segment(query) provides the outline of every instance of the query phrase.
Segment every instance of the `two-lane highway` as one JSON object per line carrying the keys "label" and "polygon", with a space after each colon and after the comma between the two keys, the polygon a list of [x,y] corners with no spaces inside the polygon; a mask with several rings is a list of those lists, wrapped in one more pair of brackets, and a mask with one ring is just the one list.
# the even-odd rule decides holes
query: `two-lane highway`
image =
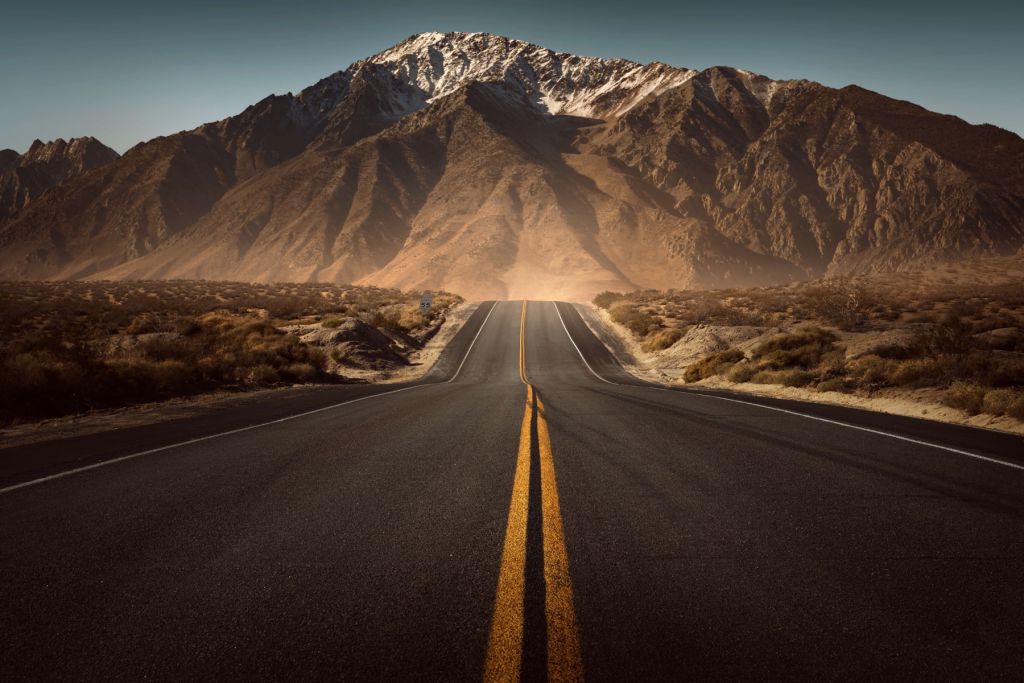
{"label": "two-lane highway", "polygon": [[[909,678],[928,679],[1019,678],[1024,671],[1024,523],[1024,447],[1018,437],[977,433],[983,459],[870,431],[878,425],[859,425],[859,410],[807,416],[698,393],[651,388],[620,374],[568,305],[531,304],[526,364],[548,408],[587,676],[592,679],[675,678]],[[937,446],[948,432],[958,446],[963,445],[963,431],[925,422]],[[563,342],[570,329],[605,381],[591,374],[577,349]]]}
{"label": "two-lane highway", "polygon": [[4,680],[74,679],[293,678],[494,680],[708,678],[1019,678],[1024,670],[1024,468],[1024,439],[846,410],[652,387],[623,374],[570,305],[545,302],[483,304],[422,383],[393,387],[333,387],[256,405],[251,411],[0,451],[0,677]]}

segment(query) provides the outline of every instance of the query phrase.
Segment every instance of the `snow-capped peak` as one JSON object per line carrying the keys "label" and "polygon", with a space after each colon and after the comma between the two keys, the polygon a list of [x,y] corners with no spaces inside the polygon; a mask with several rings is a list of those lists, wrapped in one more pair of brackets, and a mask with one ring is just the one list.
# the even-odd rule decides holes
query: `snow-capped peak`
{"label": "snow-capped peak", "polygon": [[430,32],[418,34],[358,64],[373,64],[384,68],[413,92],[404,92],[401,101],[396,103],[396,113],[406,113],[453,92],[471,82],[505,82],[519,91],[540,110],[548,113],[603,118],[624,114],[646,96],[681,85],[697,73],[659,63],[643,64],[621,59],[603,59],[560,53],[526,42],[485,33],[446,33]]}

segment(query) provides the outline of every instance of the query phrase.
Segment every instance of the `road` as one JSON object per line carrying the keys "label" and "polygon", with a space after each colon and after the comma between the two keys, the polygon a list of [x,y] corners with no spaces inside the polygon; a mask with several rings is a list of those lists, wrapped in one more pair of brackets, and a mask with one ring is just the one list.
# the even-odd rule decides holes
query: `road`
{"label": "road", "polygon": [[5,681],[52,679],[102,680],[269,679],[592,680],[824,678],[1019,679],[1024,668],[1024,439],[1007,435],[840,408],[652,386],[624,374],[570,304],[503,302],[481,305],[422,382],[408,385],[333,387],[292,392],[238,409],[182,421],[0,450],[0,677]]}

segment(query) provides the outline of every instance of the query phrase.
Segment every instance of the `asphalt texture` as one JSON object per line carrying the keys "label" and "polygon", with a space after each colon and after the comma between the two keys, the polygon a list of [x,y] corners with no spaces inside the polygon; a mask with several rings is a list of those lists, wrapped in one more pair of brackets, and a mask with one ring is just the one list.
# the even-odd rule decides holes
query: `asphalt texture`
{"label": "asphalt texture", "polygon": [[[637,381],[622,370],[569,304],[528,303],[521,355],[521,302],[483,303],[421,383],[297,390],[186,420],[0,450],[0,680],[405,680],[480,680],[490,649],[499,574],[510,560],[503,553],[521,439],[529,435],[531,462],[553,461],[558,496],[548,513],[561,517],[571,596],[582,663],[572,674],[590,680],[718,679],[1021,679],[1024,665],[1024,438],[856,410],[716,392],[667,389]],[[552,623],[545,529],[550,483],[532,469],[526,514],[521,678],[542,680],[550,669]],[[520,365],[538,398],[529,429],[522,429],[526,396]],[[550,431],[549,451],[533,442]]]}

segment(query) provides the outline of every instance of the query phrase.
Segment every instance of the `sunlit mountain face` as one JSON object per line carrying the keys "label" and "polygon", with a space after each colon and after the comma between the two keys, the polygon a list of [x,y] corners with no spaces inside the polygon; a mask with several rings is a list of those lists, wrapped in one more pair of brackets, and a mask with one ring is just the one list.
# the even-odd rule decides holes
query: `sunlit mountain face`
{"label": "sunlit mountain face", "polygon": [[25,192],[25,159],[0,158],[0,278],[191,278],[260,281],[328,281],[454,290],[470,298],[585,298],[605,289],[723,287],[774,284],[835,274],[892,271],[963,258],[1016,253],[1024,243],[1024,140],[994,126],[976,126],[853,86],[837,90],[809,81],[776,81],[735,67],[687,68],[576,56],[485,33],[423,33],[350,66],[294,95],[270,96],[230,118],[138,145],[122,155],[92,153],[88,163],[71,163]]}

